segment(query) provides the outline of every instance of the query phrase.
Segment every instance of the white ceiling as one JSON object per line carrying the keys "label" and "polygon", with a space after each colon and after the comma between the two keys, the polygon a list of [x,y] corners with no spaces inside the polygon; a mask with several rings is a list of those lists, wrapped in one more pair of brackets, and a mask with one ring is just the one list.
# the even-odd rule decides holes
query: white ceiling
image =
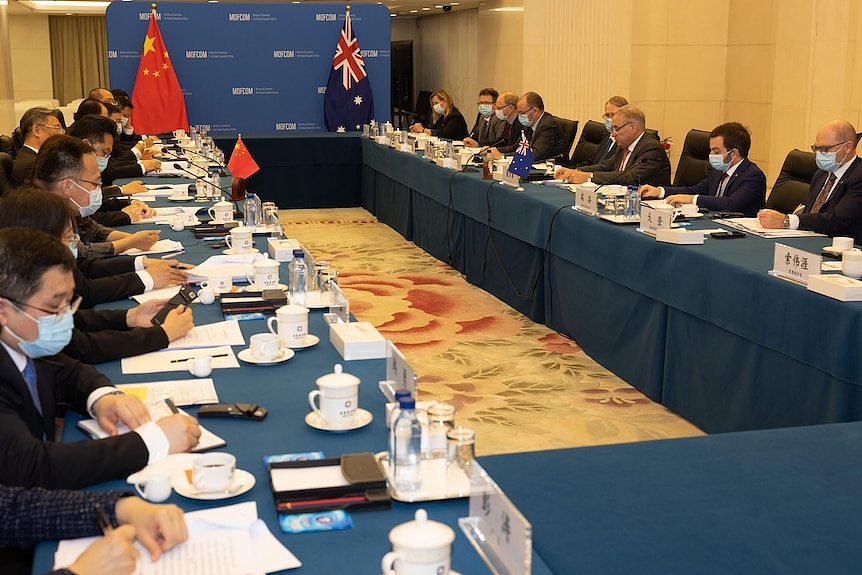
{"label": "white ceiling", "polygon": [[[444,13],[443,9],[437,6],[451,6],[453,11],[476,8],[484,4],[484,0],[386,0],[380,3],[385,4],[393,14],[400,16],[417,17]],[[55,14],[104,14],[103,2],[97,0],[78,0],[73,6],[54,0],[49,4],[38,6],[29,3],[25,0],[8,0],[8,13],[15,15],[24,15],[36,13]],[[285,3],[289,0],[232,0],[233,3]],[[157,0],[157,3],[167,3],[173,1],[207,2],[209,0]],[[315,0],[301,0],[313,4]]]}

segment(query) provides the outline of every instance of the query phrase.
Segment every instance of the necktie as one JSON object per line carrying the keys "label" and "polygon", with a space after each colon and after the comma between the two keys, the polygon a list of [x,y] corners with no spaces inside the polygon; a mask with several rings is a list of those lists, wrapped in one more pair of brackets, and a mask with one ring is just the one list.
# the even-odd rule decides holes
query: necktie
{"label": "necktie", "polygon": [[36,408],[40,415],[42,415],[42,408],[39,394],[37,386],[37,376],[34,363],[31,358],[28,358],[26,365],[22,373],[22,375],[27,385],[30,394]]}
{"label": "necktie", "polygon": [[507,145],[511,144],[510,138],[512,130],[512,124],[508,122],[506,122],[506,124],[504,128],[504,132],[503,137],[505,144]]}
{"label": "necktie", "polygon": [[810,213],[819,213],[819,211],[826,202],[832,188],[836,179],[834,172],[831,172],[828,177],[823,187],[818,195],[812,208]]}
{"label": "necktie", "polygon": [[629,157],[630,151],[628,148],[626,148],[621,162],[618,171],[622,171],[624,170],[627,159]]}
{"label": "necktie", "polygon": [[722,197],[724,196],[726,181],[728,179],[728,175],[725,171],[721,176],[720,180],[716,195],[718,197]]}

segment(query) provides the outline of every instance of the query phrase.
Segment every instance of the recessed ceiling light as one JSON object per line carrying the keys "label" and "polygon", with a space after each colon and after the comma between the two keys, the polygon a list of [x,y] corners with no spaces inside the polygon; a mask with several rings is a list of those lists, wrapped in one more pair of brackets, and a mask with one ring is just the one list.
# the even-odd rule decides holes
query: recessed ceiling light
{"label": "recessed ceiling light", "polygon": [[489,10],[489,11],[498,12],[524,12],[524,8],[522,7],[503,7],[499,8],[494,8]]}
{"label": "recessed ceiling light", "polygon": [[429,11],[432,9],[428,7],[424,7],[423,6],[422,11]]}
{"label": "recessed ceiling light", "polygon": [[396,17],[398,15],[395,13],[390,13],[391,18],[392,17]]}
{"label": "recessed ceiling light", "polygon": [[410,10],[410,13],[416,13],[419,11],[415,9],[412,10]]}

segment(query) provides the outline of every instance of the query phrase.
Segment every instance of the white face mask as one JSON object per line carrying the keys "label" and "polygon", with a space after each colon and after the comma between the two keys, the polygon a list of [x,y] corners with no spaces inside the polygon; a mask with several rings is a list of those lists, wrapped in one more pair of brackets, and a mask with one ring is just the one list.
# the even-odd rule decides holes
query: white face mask
{"label": "white face mask", "polygon": [[438,104],[434,104],[433,108],[434,112],[438,114],[439,115],[443,115],[445,111],[445,106],[441,103],[436,103]]}

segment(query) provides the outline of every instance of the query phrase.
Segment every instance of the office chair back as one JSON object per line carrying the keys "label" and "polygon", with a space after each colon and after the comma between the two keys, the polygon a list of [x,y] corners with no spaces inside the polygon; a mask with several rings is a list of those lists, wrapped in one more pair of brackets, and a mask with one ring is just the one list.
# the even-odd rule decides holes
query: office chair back
{"label": "office chair back", "polygon": [[674,179],[673,186],[693,186],[705,178],[710,168],[709,161],[710,148],[709,143],[709,132],[701,130],[691,129],[685,139]]}
{"label": "office chair back", "polygon": [[577,132],[578,124],[578,120],[571,120],[560,117],[555,117],[562,131],[564,144],[563,153],[564,159],[569,160],[571,156],[572,150]]}
{"label": "office chair back", "polygon": [[11,185],[10,181],[14,159],[7,153],[0,151],[0,196],[1,196],[11,189]]}
{"label": "office chair back", "polygon": [[414,112],[418,121],[420,122],[427,128],[431,121],[432,113],[432,108],[430,102],[432,92],[428,91],[420,91],[417,97],[417,100]]}
{"label": "office chair back", "polygon": [[791,213],[800,205],[805,203],[809,190],[811,181],[817,170],[814,153],[794,149],[787,155],[780,172],[766,201],[766,208],[775,210],[784,213]]}
{"label": "office chair back", "polygon": [[596,153],[599,144],[605,137],[608,133],[603,123],[592,120],[589,120],[584,126],[574,150],[571,155],[570,162],[575,165],[584,164],[591,162]]}

